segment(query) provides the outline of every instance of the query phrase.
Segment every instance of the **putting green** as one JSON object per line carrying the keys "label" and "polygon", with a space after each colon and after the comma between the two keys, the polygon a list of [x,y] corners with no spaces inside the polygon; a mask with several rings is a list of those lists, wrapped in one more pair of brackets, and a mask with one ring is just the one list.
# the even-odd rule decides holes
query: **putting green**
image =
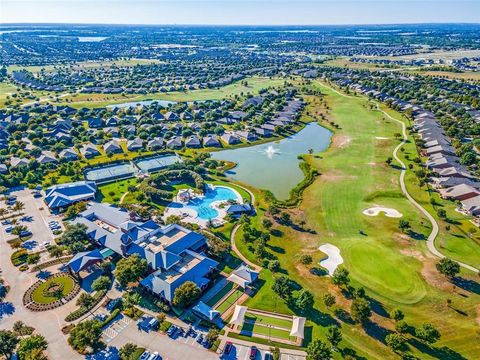
{"label": "putting green", "polygon": [[349,268],[356,278],[381,296],[388,296],[391,300],[406,304],[412,304],[421,300],[426,294],[426,289],[423,281],[412,265],[399,255],[395,254],[396,249],[388,249],[380,244],[371,244],[359,242],[346,249],[346,256],[350,264]]}

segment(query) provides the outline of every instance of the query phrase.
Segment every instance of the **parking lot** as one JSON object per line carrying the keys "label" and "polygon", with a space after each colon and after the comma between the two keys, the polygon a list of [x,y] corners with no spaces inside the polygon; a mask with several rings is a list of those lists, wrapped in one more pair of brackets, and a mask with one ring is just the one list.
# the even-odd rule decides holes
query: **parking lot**
{"label": "parking lot", "polygon": [[[16,196],[16,201],[24,203],[25,207],[22,211],[25,215],[18,218],[18,223],[16,224],[26,226],[32,237],[21,245],[28,250],[34,250],[36,251],[45,249],[47,244],[54,244],[53,240],[55,236],[52,231],[56,229],[62,230],[63,228],[59,217],[51,213],[46,205],[43,201],[43,197],[34,197],[32,190],[26,189],[17,191],[13,192],[12,191],[11,196]],[[4,233],[6,239],[9,240],[16,238],[16,236],[6,232],[5,229],[13,225],[9,224],[2,224],[2,230]],[[14,211],[10,210],[11,214]]]}
{"label": "parking lot", "polygon": [[[249,360],[250,350],[250,346],[243,345],[234,343],[232,349],[228,355],[224,354],[220,355],[220,359],[225,360]],[[299,355],[281,354],[281,360],[305,360],[305,357]],[[255,360],[261,360],[265,358],[265,354],[270,351],[268,351],[258,348],[257,347],[258,351]]]}
{"label": "parking lot", "polygon": [[[136,322],[132,321],[126,326],[122,328],[120,333],[111,338],[108,345],[120,348],[127,343],[134,343],[142,347],[151,352],[158,352],[163,360],[185,360],[202,359],[208,360],[218,359],[218,354],[206,349],[200,344],[196,342],[193,336],[184,337],[182,336],[176,336],[172,338],[158,332],[154,331],[147,332],[139,330]],[[113,335],[109,330],[105,330],[103,335],[105,338]]]}
{"label": "parking lot", "polygon": [[120,314],[116,319],[112,321],[109,325],[103,332],[102,336],[104,340],[107,344],[109,343],[123,331],[132,321],[131,319],[127,317]]}

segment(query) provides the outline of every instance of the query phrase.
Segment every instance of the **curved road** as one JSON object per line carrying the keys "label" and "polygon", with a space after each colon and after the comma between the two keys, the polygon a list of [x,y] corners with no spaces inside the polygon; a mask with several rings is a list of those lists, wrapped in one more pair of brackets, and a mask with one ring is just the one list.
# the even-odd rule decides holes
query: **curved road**
{"label": "curved road", "polygon": [[[437,222],[433,216],[410,195],[406,187],[405,182],[406,167],[403,161],[398,156],[398,150],[407,142],[408,138],[406,130],[406,126],[404,122],[393,117],[384,111],[380,109],[379,104],[375,103],[378,111],[382,112],[386,116],[390,119],[402,125],[402,129],[403,141],[393,150],[393,156],[397,162],[401,165],[402,169],[400,175],[400,185],[402,191],[410,202],[412,204],[427,217],[432,226],[432,230],[427,239],[427,248],[431,254],[437,257],[442,258],[446,257],[435,247],[435,239],[437,236],[439,231],[439,227]],[[467,264],[455,260],[458,264],[464,268],[478,273],[479,269]],[[353,97],[342,93],[331,87],[321,83],[320,85],[333,91],[339,95],[345,97]]]}
{"label": "curved road", "polygon": [[[231,248],[240,259],[255,270],[260,271],[262,268],[249,260],[240,252],[235,243],[235,236],[238,229],[240,228],[241,224],[237,223],[233,228],[231,232],[230,237]],[[234,184],[244,190],[250,195],[251,199],[251,204],[255,206],[255,197],[253,193],[248,189],[244,187],[237,184]]]}

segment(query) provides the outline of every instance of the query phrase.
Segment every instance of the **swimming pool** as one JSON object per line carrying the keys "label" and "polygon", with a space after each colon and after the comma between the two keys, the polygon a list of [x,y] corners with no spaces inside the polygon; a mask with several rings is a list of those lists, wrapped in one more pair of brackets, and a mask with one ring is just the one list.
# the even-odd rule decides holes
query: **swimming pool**
{"label": "swimming pool", "polygon": [[211,206],[212,202],[231,200],[241,200],[235,191],[227,187],[217,186],[213,189],[208,189],[204,197],[192,199],[188,203],[184,205],[187,208],[193,209],[197,214],[199,219],[210,220],[215,218],[219,215],[218,211]]}

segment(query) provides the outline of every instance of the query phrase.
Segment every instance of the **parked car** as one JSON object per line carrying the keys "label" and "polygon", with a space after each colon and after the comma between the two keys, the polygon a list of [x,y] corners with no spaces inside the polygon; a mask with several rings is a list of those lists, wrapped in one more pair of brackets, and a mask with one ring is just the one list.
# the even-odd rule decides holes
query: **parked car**
{"label": "parked car", "polygon": [[258,349],[254,346],[253,345],[250,349],[249,355],[249,359],[252,360],[254,360],[256,358],[258,351]]}
{"label": "parked car", "polygon": [[201,344],[203,341],[203,335],[201,334],[199,334],[196,339],[197,343]]}
{"label": "parked car", "polygon": [[19,237],[26,237],[32,235],[32,233],[28,230],[24,231],[22,231],[19,235]]}
{"label": "parked car", "polygon": [[266,352],[264,355],[264,360],[273,360],[273,356],[270,352]]}
{"label": "parked car", "polygon": [[225,354],[229,354],[231,351],[233,347],[233,343],[231,341],[227,341],[225,346],[223,350],[224,355]]}
{"label": "parked car", "polygon": [[11,226],[7,226],[5,229],[6,232],[9,233],[13,230],[13,227]]}
{"label": "parked car", "polygon": [[46,241],[42,243],[42,246],[46,248],[50,247],[51,243],[50,241]]}
{"label": "parked car", "polygon": [[7,225],[11,224],[11,221],[7,219],[1,222],[2,225]]}
{"label": "parked car", "polygon": [[173,337],[175,334],[177,330],[176,326],[173,325],[168,329],[167,334],[169,337]]}
{"label": "parked car", "polygon": [[141,356],[140,355],[139,360],[147,360],[150,356],[151,355],[148,351],[144,351],[146,352],[143,352]]}
{"label": "parked car", "polygon": [[148,359],[149,360],[161,360],[161,358],[158,352],[153,352],[155,353],[152,353]]}

